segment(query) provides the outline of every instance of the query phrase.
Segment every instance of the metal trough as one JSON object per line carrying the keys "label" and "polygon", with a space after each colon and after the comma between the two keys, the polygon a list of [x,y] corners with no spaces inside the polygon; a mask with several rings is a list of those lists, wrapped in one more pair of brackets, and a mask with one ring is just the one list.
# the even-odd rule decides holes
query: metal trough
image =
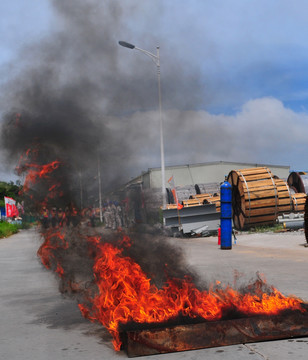
{"label": "metal trough", "polygon": [[129,357],[133,357],[165,353],[176,352],[206,348],[248,343],[308,336],[308,312],[302,313],[298,311],[292,311],[280,315],[270,316],[261,316],[218,321],[158,328],[154,329],[127,331],[123,334],[124,346]]}

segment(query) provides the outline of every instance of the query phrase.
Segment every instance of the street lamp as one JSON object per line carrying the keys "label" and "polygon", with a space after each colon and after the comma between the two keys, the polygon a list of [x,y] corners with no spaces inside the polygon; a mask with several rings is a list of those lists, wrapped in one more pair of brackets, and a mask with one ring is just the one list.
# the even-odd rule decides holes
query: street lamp
{"label": "street lamp", "polygon": [[99,196],[99,208],[100,220],[101,224],[103,220],[102,209],[102,198],[101,183],[101,179],[100,162],[100,157],[98,153],[97,160],[97,164],[98,178]]}
{"label": "street lamp", "polygon": [[159,47],[157,47],[157,55],[153,54],[150,52],[143,49],[139,48],[132,44],[128,43],[124,41],[119,41],[119,45],[131,49],[139,50],[140,51],[149,57],[150,57],[157,67],[158,87],[159,110],[160,124],[160,140],[161,162],[161,171],[162,191],[163,209],[167,208],[166,207],[165,184],[165,168],[164,153],[163,130],[162,111],[161,92],[160,69],[160,64]]}

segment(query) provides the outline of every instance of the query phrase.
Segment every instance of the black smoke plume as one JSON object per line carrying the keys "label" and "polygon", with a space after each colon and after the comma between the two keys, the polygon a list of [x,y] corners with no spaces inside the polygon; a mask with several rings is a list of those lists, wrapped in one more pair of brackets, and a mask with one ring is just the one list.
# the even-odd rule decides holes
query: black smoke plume
{"label": "black smoke plume", "polygon": [[[11,162],[18,164],[18,174],[26,177],[31,171],[57,160],[60,165],[45,177],[30,181],[28,193],[37,210],[44,205],[64,207],[72,203],[79,205],[80,180],[91,195],[97,197],[97,171],[100,166],[103,190],[109,191],[128,179],[138,165],[136,154],[142,155],[143,149],[135,149],[139,137],[151,132],[146,121],[140,121],[141,126],[123,130],[121,124],[127,113],[131,113],[137,109],[157,109],[157,87],[155,69],[150,60],[139,59],[134,79],[121,62],[128,53],[118,45],[119,36],[129,33],[126,19],[137,12],[142,12],[145,6],[136,1],[125,7],[120,1],[53,0],[52,3],[57,14],[57,29],[47,38],[36,44],[31,44],[24,49],[19,72],[7,85],[6,105],[2,121],[1,144]],[[182,268],[183,258],[180,250],[171,250],[162,238],[154,238],[135,232],[133,244],[127,252],[129,256],[140,260],[140,264],[159,286],[169,277],[184,277],[189,271]],[[67,277],[59,279],[61,291],[75,293],[69,286],[79,277],[91,281],[91,262],[83,259],[88,247],[84,241],[86,229],[80,232],[69,230],[67,237],[71,242],[69,250],[59,246],[57,233],[51,236],[51,244],[58,248],[52,252],[50,267],[55,271],[59,260]],[[187,87],[187,80],[180,84],[178,75],[174,68],[165,66],[164,77],[169,93],[178,94],[177,88]],[[57,184],[57,197],[46,197],[53,184]],[[146,45],[155,43],[155,38],[148,34]],[[43,235],[49,237],[50,230],[43,230]],[[110,235],[104,241],[116,241]],[[150,68],[153,73],[148,81]]]}
{"label": "black smoke plume", "polygon": [[[154,64],[140,54],[133,56],[128,49],[121,48],[117,42],[123,37],[132,37],[132,41],[141,41],[132,28],[134,17],[149,11],[147,5],[134,0],[127,6],[120,1],[76,0],[52,0],[51,4],[55,13],[54,28],[50,36],[34,44],[28,44],[21,52],[16,60],[19,64],[18,69],[6,84],[3,90],[1,146],[4,150],[10,163],[18,161],[21,152],[25,151],[35,143],[39,143],[48,149],[48,161],[57,159],[69,163],[72,170],[69,181],[80,173],[88,188],[92,187],[97,189],[96,177],[98,163],[101,169],[103,187],[106,191],[125,182],[142,170],[141,166],[155,166],[159,157],[159,146],[155,149],[139,148],[140,139],[156,137],[156,126],[158,102],[156,71]],[[179,98],[179,88],[184,91],[193,84],[194,90],[198,88],[197,76],[190,69],[189,76],[183,69],[179,69],[176,60],[176,54],[169,60],[166,50],[162,64],[163,72],[164,108],[191,102],[192,97]],[[125,123],[130,119],[126,116],[139,110],[155,110],[150,119],[140,118],[137,127],[135,122],[130,125]],[[155,50],[157,44],[161,39],[149,32],[142,35],[143,47]],[[162,47],[168,47],[167,41]]]}

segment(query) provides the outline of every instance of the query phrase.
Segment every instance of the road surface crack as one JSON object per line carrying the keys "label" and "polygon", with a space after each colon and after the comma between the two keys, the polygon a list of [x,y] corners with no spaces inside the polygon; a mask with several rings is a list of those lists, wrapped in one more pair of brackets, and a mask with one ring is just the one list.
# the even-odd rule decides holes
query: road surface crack
{"label": "road surface crack", "polygon": [[251,346],[246,344],[242,344],[249,349],[251,351],[259,355],[265,360],[270,360],[269,357],[268,357],[261,353]]}

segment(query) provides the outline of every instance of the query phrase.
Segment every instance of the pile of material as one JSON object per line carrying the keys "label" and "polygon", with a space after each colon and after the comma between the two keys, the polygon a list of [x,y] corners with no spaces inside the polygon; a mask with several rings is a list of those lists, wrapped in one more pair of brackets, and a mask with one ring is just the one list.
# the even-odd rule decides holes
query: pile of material
{"label": "pile of material", "polygon": [[295,193],[295,190],[290,188],[287,182],[274,176],[268,168],[264,167],[253,168],[238,170],[232,170],[228,176],[228,180],[232,187],[232,197],[233,219],[234,227],[240,230],[249,227],[257,225],[273,224],[277,219],[278,215],[285,213],[296,212],[303,212],[306,198],[306,193]]}
{"label": "pile of material", "polygon": [[183,200],[181,204],[185,207],[197,206],[211,204],[215,204],[217,213],[218,212],[220,212],[220,194],[216,193],[214,194],[206,193],[202,194],[191,195],[188,200]]}
{"label": "pile of material", "polygon": [[[284,214],[297,213],[304,213],[305,204],[307,196],[305,191],[306,177],[303,173],[291,173],[287,181],[283,180],[272,174],[271,170],[266,167],[231,170],[228,176],[228,181],[232,186],[232,200],[233,222],[235,229],[242,230],[253,226],[268,225],[274,224],[278,218]],[[182,198],[178,200],[184,208],[195,207],[210,204],[215,204],[217,212],[220,212],[220,195],[218,192],[212,193],[210,192],[200,193],[200,186],[194,186],[198,193],[194,194],[192,187],[185,189],[185,194],[182,190]],[[169,204],[166,209],[177,209],[177,204]],[[187,194],[191,191],[190,195]]]}
{"label": "pile of material", "polygon": [[307,173],[303,172],[291,172],[287,180],[289,187],[293,189],[297,192],[300,193],[304,193],[308,194],[308,177]]}
{"label": "pile of material", "polygon": [[308,244],[308,197],[306,198],[305,207],[304,220],[304,224],[305,236],[307,244]]}

